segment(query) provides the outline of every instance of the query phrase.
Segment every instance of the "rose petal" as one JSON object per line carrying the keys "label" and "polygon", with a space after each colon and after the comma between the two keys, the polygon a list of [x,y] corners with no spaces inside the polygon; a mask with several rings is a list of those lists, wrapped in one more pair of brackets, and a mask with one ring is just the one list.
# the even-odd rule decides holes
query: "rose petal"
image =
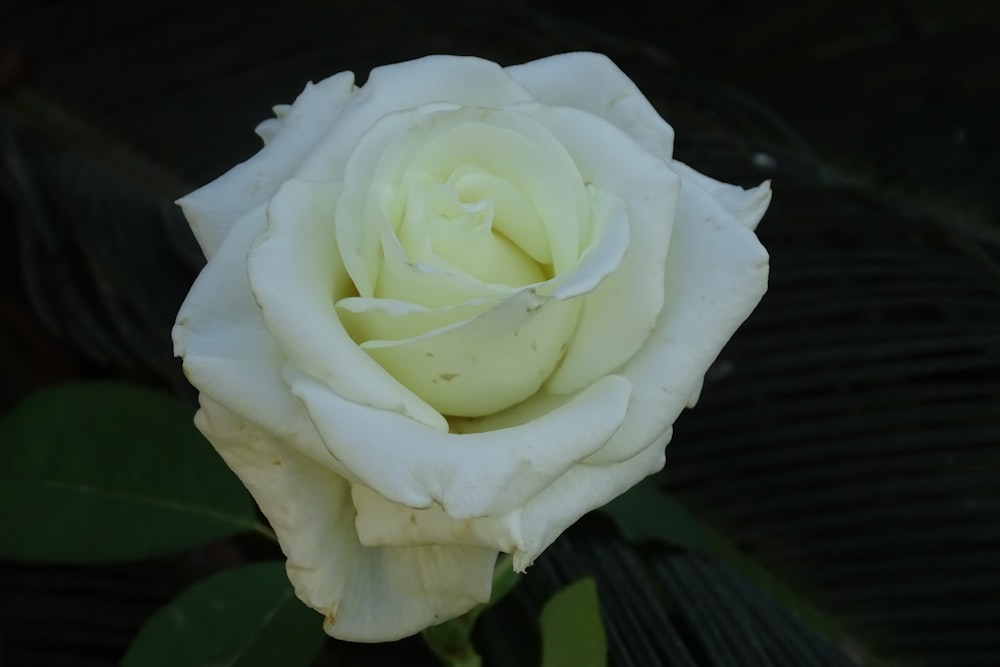
{"label": "rose petal", "polygon": [[203,397],[210,396],[235,413],[251,416],[255,423],[281,438],[296,442],[303,451],[322,459],[330,458],[301,404],[288,391],[281,374],[286,358],[266,328],[259,309],[251,293],[245,264],[248,248],[265,227],[265,211],[259,206],[238,222],[197,278],[180,310],[172,333],[176,355],[183,357],[184,372],[193,385],[199,388]]}
{"label": "rose petal", "polygon": [[547,278],[543,269],[531,256],[494,228],[494,203],[491,197],[481,200],[463,200],[449,183],[434,185],[412,184],[409,190],[406,213],[398,230],[398,240],[410,262],[426,263],[437,266],[453,273],[459,272],[485,284],[501,284],[515,287],[544,282]]}
{"label": "rose petal", "polygon": [[630,230],[625,204],[616,197],[597,192],[591,199],[595,227],[591,244],[585,251],[575,267],[534,288],[539,295],[565,300],[590,295],[620,266],[629,246]]}
{"label": "rose petal", "polygon": [[494,209],[493,228],[503,234],[539,264],[552,266],[553,259],[545,224],[540,218],[538,211],[526,195],[509,181],[475,166],[470,165],[454,170],[447,182],[464,201],[491,201]]}
{"label": "rose petal", "polygon": [[519,549],[523,541],[518,527],[519,517],[518,510],[500,516],[457,520],[449,516],[438,506],[422,509],[416,509],[388,501],[378,493],[359,483],[351,487],[352,498],[357,511],[356,526],[361,543],[368,546],[427,546],[436,544],[454,546],[480,546],[512,553]]}
{"label": "rose petal", "polygon": [[517,106],[544,123],[569,151],[584,179],[623,202],[629,226],[629,247],[620,265],[592,294],[587,295],[578,329],[560,366],[546,383],[546,390],[556,393],[567,393],[578,390],[621,365],[641,347],[652,329],[663,303],[665,258],[668,250],[680,179],[662,160],[648,152],[620,129],[604,120],[576,109],[548,107],[527,104]]}
{"label": "rose petal", "polygon": [[[271,107],[275,117],[267,119],[258,124],[254,131],[261,138],[265,145],[274,137],[283,124],[283,120],[289,113],[293,109],[292,105],[284,104],[281,104]],[[312,85],[311,83],[306,86]]]}
{"label": "rose petal", "polygon": [[338,253],[331,222],[338,195],[336,186],[292,179],[284,183],[268,205],[268,228],[246,259],[251,288],[262,312],[267,331],[278,341],[288,358],[297,366],[323,381],[327,388],[359,403],[401,412],[437,429],[446,430],[448,426],[441,415],[394,379],[352,340],[337,317],[333,304],[337,297],[349,292],[349,283]]}
{"label": "rose petal", "polygon": [[[421,142],[419,151],[414,157],[411,167],[434,175],[443,181],[470,165],[496,174],[511,183],[529,200],[545,230],[554,273],[558,274],[570,269],[590,240],[590,224],[588,202],[583,179],[575,163],[554,132],[531,114],[522,113],[515,109],[464,109],[438,114],[432,136]],[[530,234],[520,228],[529,221],[501,221],[514,238],[526,237]],[[441,116],[447,116],[453,126],[444,131]]]}
{"label": "rose petal", "polygon": [[[596,219],[602,219],[598,238],[575,269],[544,284],[524,289],[507,297],[506,304],[497,297],[470,300],[461,305],[435,310],[392,300],[351,298],[337,302],[344,322],[356,340],[375,357],[399,379],[436,408],[451,416],[477,416],[494,412],[531,395],[563,354],[567,338],[575,325],[579,304],[557,304],[548,299],[567,300],[592,292],[620,264],[628,246],[628,224],[624,217],[624,206],[618,199],[599,197]],[[418,266],[406,265],[412,279],[398,282],[401,288],[413,289],[434,272],[421,275]],[[387,253],[386,270],[398,263],[389,259],[396,253]],[[381,349],[388,347],[391,340],[399,349]],[[450,288],[464,283],[456,278]],[[494,403],[484,405],[484,396]],[[392,239],[386,239],[386,247],[391,247]],[[421,295],[404,292],[416,299]]]}
{"label": "rose petal", "polygon": [[671,160],[674,137],[673,129],[662,118],[632,81],[607,57],[597,53],[578,52],[557,55],[506,68],[509,75],[525,87],[537,101],[547,105],[573,107],[606,119],[626,132],[647,150],[666,161]]}
{"label": "rose petal", "polygon": [[355,341],[362,342],[375,339],[384,340],[400,340],[415,337],[471,319],[497,304],[498,300],[477,299],[452,307],[432,309],[405,301],[354,297],[339,300],[336,305],[341,321]]}
{"label": "rose petal", "polygon": [[619,427],[629,401],[632,386],[620,376],[606,376],[582,392],[571,410],[557,409],[528,424],[503,430],[471,434],[443,433],[401,415],[347,401],[311,377],[289,367],[284,375],[292,391],[304,404],[332,454],[353,472],[358,481],[391,501],[415,508],[426,508],[437,502],[453,518],[463,519],[502,514],[520,506],[577,462],[602,447]]}
{"label": "rose petal", "polygon": [[469,320],[410,339],[365,341],[360,347],[404,385],[442,414],[469,417],[488,415],[530,398],[537,391],[559,362],[576,325],[582,304],[580,300],[564,301],[540,296],[531,288],[520,291],[494,307]]}
{"label": "rose petal", "polygon": [[522,572],[564,531],[586,513],[604,505],[625,492],[647,476],[660,470],[665,463],[664,448],[671,437],[668,433],[650,442],[632,458],[610,465],[577,464],[519,509],[517,524],[521,541],[518,551],[514,552],[514,570]]}
{"label": "rose petal", "polygon": [[290,109],[285,110],[281,120],[263,127],[269,138],[264,147],[250,159],[234,167],[214,181],[177,200],[181,207],[206,258],[214,255],[225,236],[236,221],[245,214],[267,200],[284,180],[291,176],[304,156],[335,120],[343,106],[351,97],[354,90],[352,72],[343,72],[315,84],[308,84]]}
{"label": "rose petal", "polygon": [[374,296],[380,298],[407,301],[428,308],[451,308],[473,301],[494,301],[514,293],[515,289],[506,285],[484,283],[460,272],[408,259],[398,239],[387,223],[381,226],[381,242],[382,262],[377,278]]}
{"label": "rose petal", "polygon": [[626,461],[608,466],[575,465],[522,507],[502,515],[471,519],[454,519],[437,506],[424,509],[414,509],[391,502],[361,484],[352,486],[352,495],[357,511],[356,525],[361,543],[374,546],[419,546],[436,544],[490,547],[514,554],[514,568],[522,572],[564,531],[586,513],[605,504],[664,466],[664,446],[670,437],[666,434]]}
{"label": "rose petal", "polygon": [[627,416],[620,430],[605,447],[587,459],[590,464],[605,464],[630,458],[666,431],[700,388],[704,374],[736,330],[753,310],[767,289],[768,254],[750,229],[734,217],[704,191],[685,178],[682,183],[675,226],[667,259],[665,303],[653,332],[642,349],[619,371],[634,383],[636,388]]}
{"label": "rose petal", "polygon": [[210,400],[205,400],[195,422],[251,492],[276,533],[287,560],[287,571],[299,599],[325,616],[324,628],[329,635],[349,641],[378,642],[396,640],[461,614],[489,598],[496,550],[491,548],[435,545],[414,547],[364,547],[358,540],[348,482],[339,476]]}
{"label": "rose petal", "polygon": [[746,189],[739,186],[721,182],[701,173],[678,161],[673,161],[671,165],[675,172],[683,177],[687,187],[699,187],[712,199],[718,203],[744,225],[754,230],[768,208],[771,198],[770,181],[766,181],[754,188]]}
{"label": "rose petal", "polygon": [[366,82],[326,135],[321,138],[299,167],[296,176],[307,180],[340,181],[348,158],[360,138],[379,120],[393,113],[429,104],[444,102],[473,107],[496,108],[532,99],[526,90],[509,76],[495,63],[473,57],[434,55],[410,61],[376,68],[372,70]]}

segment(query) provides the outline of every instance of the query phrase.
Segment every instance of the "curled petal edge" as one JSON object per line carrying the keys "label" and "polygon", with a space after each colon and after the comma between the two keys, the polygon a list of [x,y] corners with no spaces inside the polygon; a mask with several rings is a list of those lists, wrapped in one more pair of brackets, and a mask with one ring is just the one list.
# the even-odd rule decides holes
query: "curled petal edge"
{"label": "curled petal edge", "polygon": [[483,433],[443,433],[397,413],[353,403],[330,391],[327,386],[292,366],[286,366],[284,375],[293,394],[302,401],[332,455],[354,474],[356,480],[393,502],[420,510],[439,504],[451,517],[461,519],[500,515],[524,504],[576,463],[603,447],[621,425],[631,396],[631,383],[619,376],[607,376],[575,396],[573,400],[525,425]]}

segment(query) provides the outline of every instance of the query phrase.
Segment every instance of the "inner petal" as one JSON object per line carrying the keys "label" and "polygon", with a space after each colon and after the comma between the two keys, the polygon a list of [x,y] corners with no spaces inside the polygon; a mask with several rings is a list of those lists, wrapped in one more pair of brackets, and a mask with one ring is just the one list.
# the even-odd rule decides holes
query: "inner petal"
{"label": "inner petal", "polygon": [[494,210],[492,200],[462,202],[453,188],[446,184],[428,185],[418,182],[411,185],[405,216],[398,233],[400,245],[411,262],[422,262],[449,271],[457,271],[483,282],[516,287],[546,281],[546,274],[532,258],[493,228]]}
{"label": "inner petal", "polygon": [[[446,184],[457,171],[473,166],[485,173],[497,174],[523,194],[537,212],[528,222],[535,218],[541,221],[552,258],[553,272],[557,274],[573,267],[589,240],[589,219],[587,201],[582,179],[571,163],[572,171],[556,159],[566,152],[547,132],[544,136],[555,146],[539,145],[539,137],[524,134],[520,127],[510,128],[492,123],[502,114],[497,112],[489,117],[490,122],[466,121],[430,137],[414,157],[409,169],[437,182]],[[502,196],[510,191],[503,187],[498,194]]]}
{"label": "inner petal", "polygon": [[348,273],[361,297],[374,297],[384,254],[381,248],[382,227],[387,224],[397,234],[406,216],[410,186],[414,181],[452,185],[463,204],[490,200],[494,213],[492,230],[530,257],[548,278],[575,267],[581,253],[591,242],[591,219],[584,180],[569,153],[548,127],[530,115],[513,109],[493,109],[433,103],[382,117],[358,142],[344,168],[343,194],[336,210],[336,237]]}
{"label": "inner petal", "polygon": [[526,195],[509,181],[473,165],[464,165],[455,169],[448,180],[462,202],[471,202],[489,200],[493,208],[493,229],[502,234],[539,264],[551,265],[553,256],[546,237],[545,227],[536,209]]}
{"label": "inner petal", "polygon": [[495,305],[496,301],[478,299],[452,307],[432,309],[401,301],[360,297],[351,297],[338,301],[336,307],[341,320],[352,338],[360,343],[376,339],[394,341],[418,336],[471,319]]}
{"label": "inner petal", "polygon": [[[491,299],[512,294],[515,290],[508,285],[482,282],[448,267],[437,266],[429,262],[410,260],[396,235],[387,224],[382,226],[382,247],[383,257],[377,279],[374,297],[378,299],[389,299],[408,302],[430,309],[449,307],[480,299]],[[418,241],[410,240],[411,247],[416,245]]]}

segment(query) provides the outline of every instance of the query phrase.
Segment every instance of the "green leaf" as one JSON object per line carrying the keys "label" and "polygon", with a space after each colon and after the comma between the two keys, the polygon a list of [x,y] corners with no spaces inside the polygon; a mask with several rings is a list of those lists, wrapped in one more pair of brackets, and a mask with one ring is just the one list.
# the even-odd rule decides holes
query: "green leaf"
{"label": "green leaf", "polygon": [[656,489],[654,484],[646,480],[602,508],[602,512],[611,516],[626,539],[633,542],[643,542],[649,540],[658,540],[678,547],[707,553],[711,552],[711,538],[705,527],[680,503]]}
{"label": "green leaf", "polygon": [[123,659],[123,667],[272,667],[276,665],[292,667],[309,665],[325,640],[319,616],[296,599],[281,562],[264,562],[224,571],[193,586],[155,614],[142,629]]}
{"label": "green leaf", "polygon": [[555,594],[542,609],[540,620],[543,646],[542,667],[603,667],[607,662],[607,642],[603,623],[601,618],[596,584],[592,578],[587,577],[579,580]]}
{"label": "green leaf", "polygon": [[142,558],[176,551],[245,530],[269,531],[257,521],[254,507],[246,491],[193,426],[191,410],[179,400],[157,391],[121,383],[91,382],[63,385],[33,395],[0,420],[0,450],[3,456],[0,478],[0,556],[51,561],[100,561]]}

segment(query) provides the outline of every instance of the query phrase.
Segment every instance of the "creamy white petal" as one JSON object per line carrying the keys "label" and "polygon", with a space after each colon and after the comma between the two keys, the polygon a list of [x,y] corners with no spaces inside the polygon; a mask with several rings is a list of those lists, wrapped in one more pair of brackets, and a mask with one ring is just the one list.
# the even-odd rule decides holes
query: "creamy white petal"
{"label": "creamy white petal", "polygon": [[343,72],[315,84],[308,84],[290,109],[285,109],[281,119],[264,126],[264,133],[269,137],[264,147],[250,159],[234,167],[217,179],[178,200],[206,257],[214,255],[225,236],[238,219],[267,200],[277,189],[281,183],[292,175],[305,155],[336,120],[342,107],[351,97],[354,90],[352,72]]}
{"label": "creamy white petal", "polygon": [[580,299],[567,301],[540,296],[531,288],[520,291],[494,307],[466,321],[416,337],[402,340],[370,340],[360,346],[404,385],[442,414],[466,417],[487,415],[528,399],[535,394],[559,362],[577,324],[581,303]]}
{"label": "creamy white petal", "polygon": [[496,515],[511,511],[535,495],[577,462],[601,448],[620,426],[629,401],[632,386],[620,376],[607,376],[583,391],[571,409],[559,408],[523,426],[483,433],[467,434],[444,433],[398,414],[347,401],[311,377],[290,368],[284,373],[293,392],[306,406],[309,414],[333,455],[353,472],[358,481],[391,501],[419,509],[438,504],[451,516],[460,519]]}
{"label": "creamy white petal", "polygon": [[497,430],[510,428],[526,424],[564,406],[566,410],[574,410],[569,404],[577,400],[580,394],[552,394],[542,389],[528,400],[513,406],[505,410],[482,417],[468,419],[457,417],[449,417],[450,433],[482,433]]}
{"label": "creamy white petal", "polygon": [[591,216],[594,220],[591,244],[586,248],[576,266],[535,287],[538,294],[564,300],[589,296],[619,268],[628,250],[631,234],[626,205],[619,198],[597,192],[592,198]]}
{"label": "creamy white petal", "polygon": [[630,79],[605,55],[587,52],[576,52],[557,55],[506,68],[508,73],[528,90],[534,99],[546,105],[571,107],[583,110],[606,119],[626,132],[648,150],[664,160],[671,160],[674,132]]}
{"label": "creamy white petal", "polygon": [[686,182],[688,187],[699,187],[748,228],[754,230],[768,208],[772,195],[769,181],[765,181],[755,188],[745,189],[739,186],[718,181],[678,161],[672,161],[671,166]]}
{"label": "creamy white petal", "polygon": [[497,550],[491,548],[443,545],[366,547],[359,542],[349,484],[337,474],[210,400],[205,400],[195,422],[251,492],[276,533],[287,560],[287,571],[299,599],[324,615],[324,630],[333,637],[350,641],[371,642],[393,641],[461,614],[489,598]]}
{"label": "creamy white petal", "polygon": [[428,308],[451,308],[473,301],[492,301],[514,294],[516,289],[506,285],[484,283],[456,270],[408,259],[398,239],[387,223],[383,224],[381,238],[382,263],[377,275],[374,298],[406,301]]}
{"label": "creamy white petal", "polygon": [[494,228],[494,203],[491,197],[474,200],[463,200],[450,184],[442,183],[431,187],[416,185],[410,188],[407,210],[399,230],[399,241],[410,261],[426,262],[454,272],[459,272],[487,284],[502,284],[516,287],[543,282],[547,279],[544,268],[526,252]]}
{"label": "creamy white petal", "polygon": [[281,374],[286,357],[266,328],[259,309],[252,296],[246,270],[246,256],[252,243],[265,227],[264,207],[258,207],[239,221],[197,278],[180,310],[172,333],[176,355],[183,357],[184,372],[192,384],[205,396],[209,396],[236,413],[251,416],[256,423],[281,438],[296,442],[302,450],[323,458],[330,458],[301,404],[288,391]]}
{"label": "creamy white petal", "polygon": [[604,505],[625,492],[647,476],[661,470],[665,461],[664,449],[670,438],[670,431],[648,443],[632,458],[610,465],[592,465],[581,463],[573,467],[518,510],[517,528],[521,543],[514,553],[514,570],[522,572],[562,533],[586,513]]}
{"label": "creamy white petal", "polygon": [[361,543],[370,546],[412,546],[445,545],[486,547],[512,553],[519,549],[523,543],[518,526],[520,517],[518,510],[495,517],[486,517],[475,519],[453,519],[437,505],[423,509],[416,509],[388,501],[378,493],[360,484],[354,484],[352,488],[352,496],[357,512],[356,526]]}
{"label": "creamy white petal", "polygon": [[498,304],[498,300],[477,299],[452,307],[432,309],[405,301],[354,297],[339,300],[336,305],[342,322],[355,341],[362,342],[375,339],[384,340],[400,340],[415,337],[468,320]]}
{"label": "creamy white petal", "polygon": [[604,120],[576,109],[525,104],[518,107],[544,123],[569,151],[585,181],[623,201],[629,228],[628,250],[620,264],[594,292],[586,296],[579,326],[562,363],[546,384],[546,390],[556,393],[576,391],[623,364],[641,347],[652,329],[663,304],[664,286],[664,264],[669,245],[680,180],[664,161],[648,152],[620,129]]}
{"label": "creamy white petal", "polygon": [[[266,144],[274,137],[283,124],[283,120],[293,109],[292,105],[282,104],[271,107],[275,116],[259,123],[254,132],[261,137],[262,141]],[[307,87],[314,84],[309,83]]]}
{"label": "creamy white petal", "polygon": [[412,164],[412,168],[424,171],[443,181],[449,179],[457,171],[471,165],[494,173],[510,182],[524,194],[536,210],[548,238],[553,268],[557,274],[569,268],[589,242],[589,217],[583,179],[570,155],[552,132],[533,115],[510,110],[467,109],[449,114],[457,121],[455,126],[424,141]]}
{"label": "creamy white petal", "polygon": [[648,475],[662,468],[664,461],[664,449],[671,436],[667,432],[645,446],[640,452],[630,459],[607,466],[575,465],[522,507],[502,515],[468,519],[454,519],[437,506],[424,509],[414,509],[391,502],[367,487],[356,485],[352,487],[352,494],[358,513],[356,523],[362,543],[372,545],[412,546],[437,544],[491,547],[513,554],[515,569],[522,572],[564,531],[586,513],[603,505],[626,491]]}
{"label": "creamy white petal", "polygon": [[348,157],[361,137],[380,119],[394,112],[412,109],[427,104],[444,102],[473,107],[498,108],[530,99],[528,92],[495,63],[472,57],[436,55],[373,69],[364,85],[328,132],[304,159],[296,175],[307,180],[340,180]]}
{"label": "creamy white petal", "polygon": [[447,181],[463,201],[490,201],[494,209],[493,228],[503,234],[539,264],[552,265],[553,259],[546,228],[537,209],[523,192],[509,180],[472,165],[455,169]]}
{"label": "creamy white petal", "polygon": [[623,426],[606,447],[587,459],[588,464],[608,463],[632,457],[644,444],[666,432],[700,387],[704,374],[733,334],[753,310],[766,291],[768,275],[768,254],[751,230],[734,217],[703,190],[684,179],[682,183],[675,226],[666,265],[666,299],[654,330],[641,349],[619,372],[635,383],[635,391]]}
{"label": "creamy white petal", "polygon": [[[380,240],[386,223],[396,232],[404,219],[413,180],[425,185],[446,183],[468,172],[470,167],[488,171],[510,183],[529,202],[543,228],[554,273],[571,269],[589,240],[588,201],[582,178],[573,160],[548,127],[527,114],[505,109],[451,108],[437,103],[383,117],[361,138],[343,169],[344,191],[336,211],[337,239],[347,268],[361,296],[373,296],[381,261]],[[518,224],[508,219],[499,221],[498,229],[506,229],[512,240],[524,239],[531,254],[539,254],[538,239],[518,228]],[[501,190],[502,203],[507,205],[506,190]]]}
{"label": "creamy white petal", "polygon": [[352,340],[338,318],[334,305],[335,300],[349,291],[348,280],[339,256],[331,222],[338,194],[336,186],[292,179],[283,184],[268,206],[268,227],[246,259],[251,287],[262,312],[267,329],[295,365],[323,381],[328,391],[333,390],[350,400],[388,410],[398,410],[437,429],[446,430],[448,426],[440,414],[394,379]]}

